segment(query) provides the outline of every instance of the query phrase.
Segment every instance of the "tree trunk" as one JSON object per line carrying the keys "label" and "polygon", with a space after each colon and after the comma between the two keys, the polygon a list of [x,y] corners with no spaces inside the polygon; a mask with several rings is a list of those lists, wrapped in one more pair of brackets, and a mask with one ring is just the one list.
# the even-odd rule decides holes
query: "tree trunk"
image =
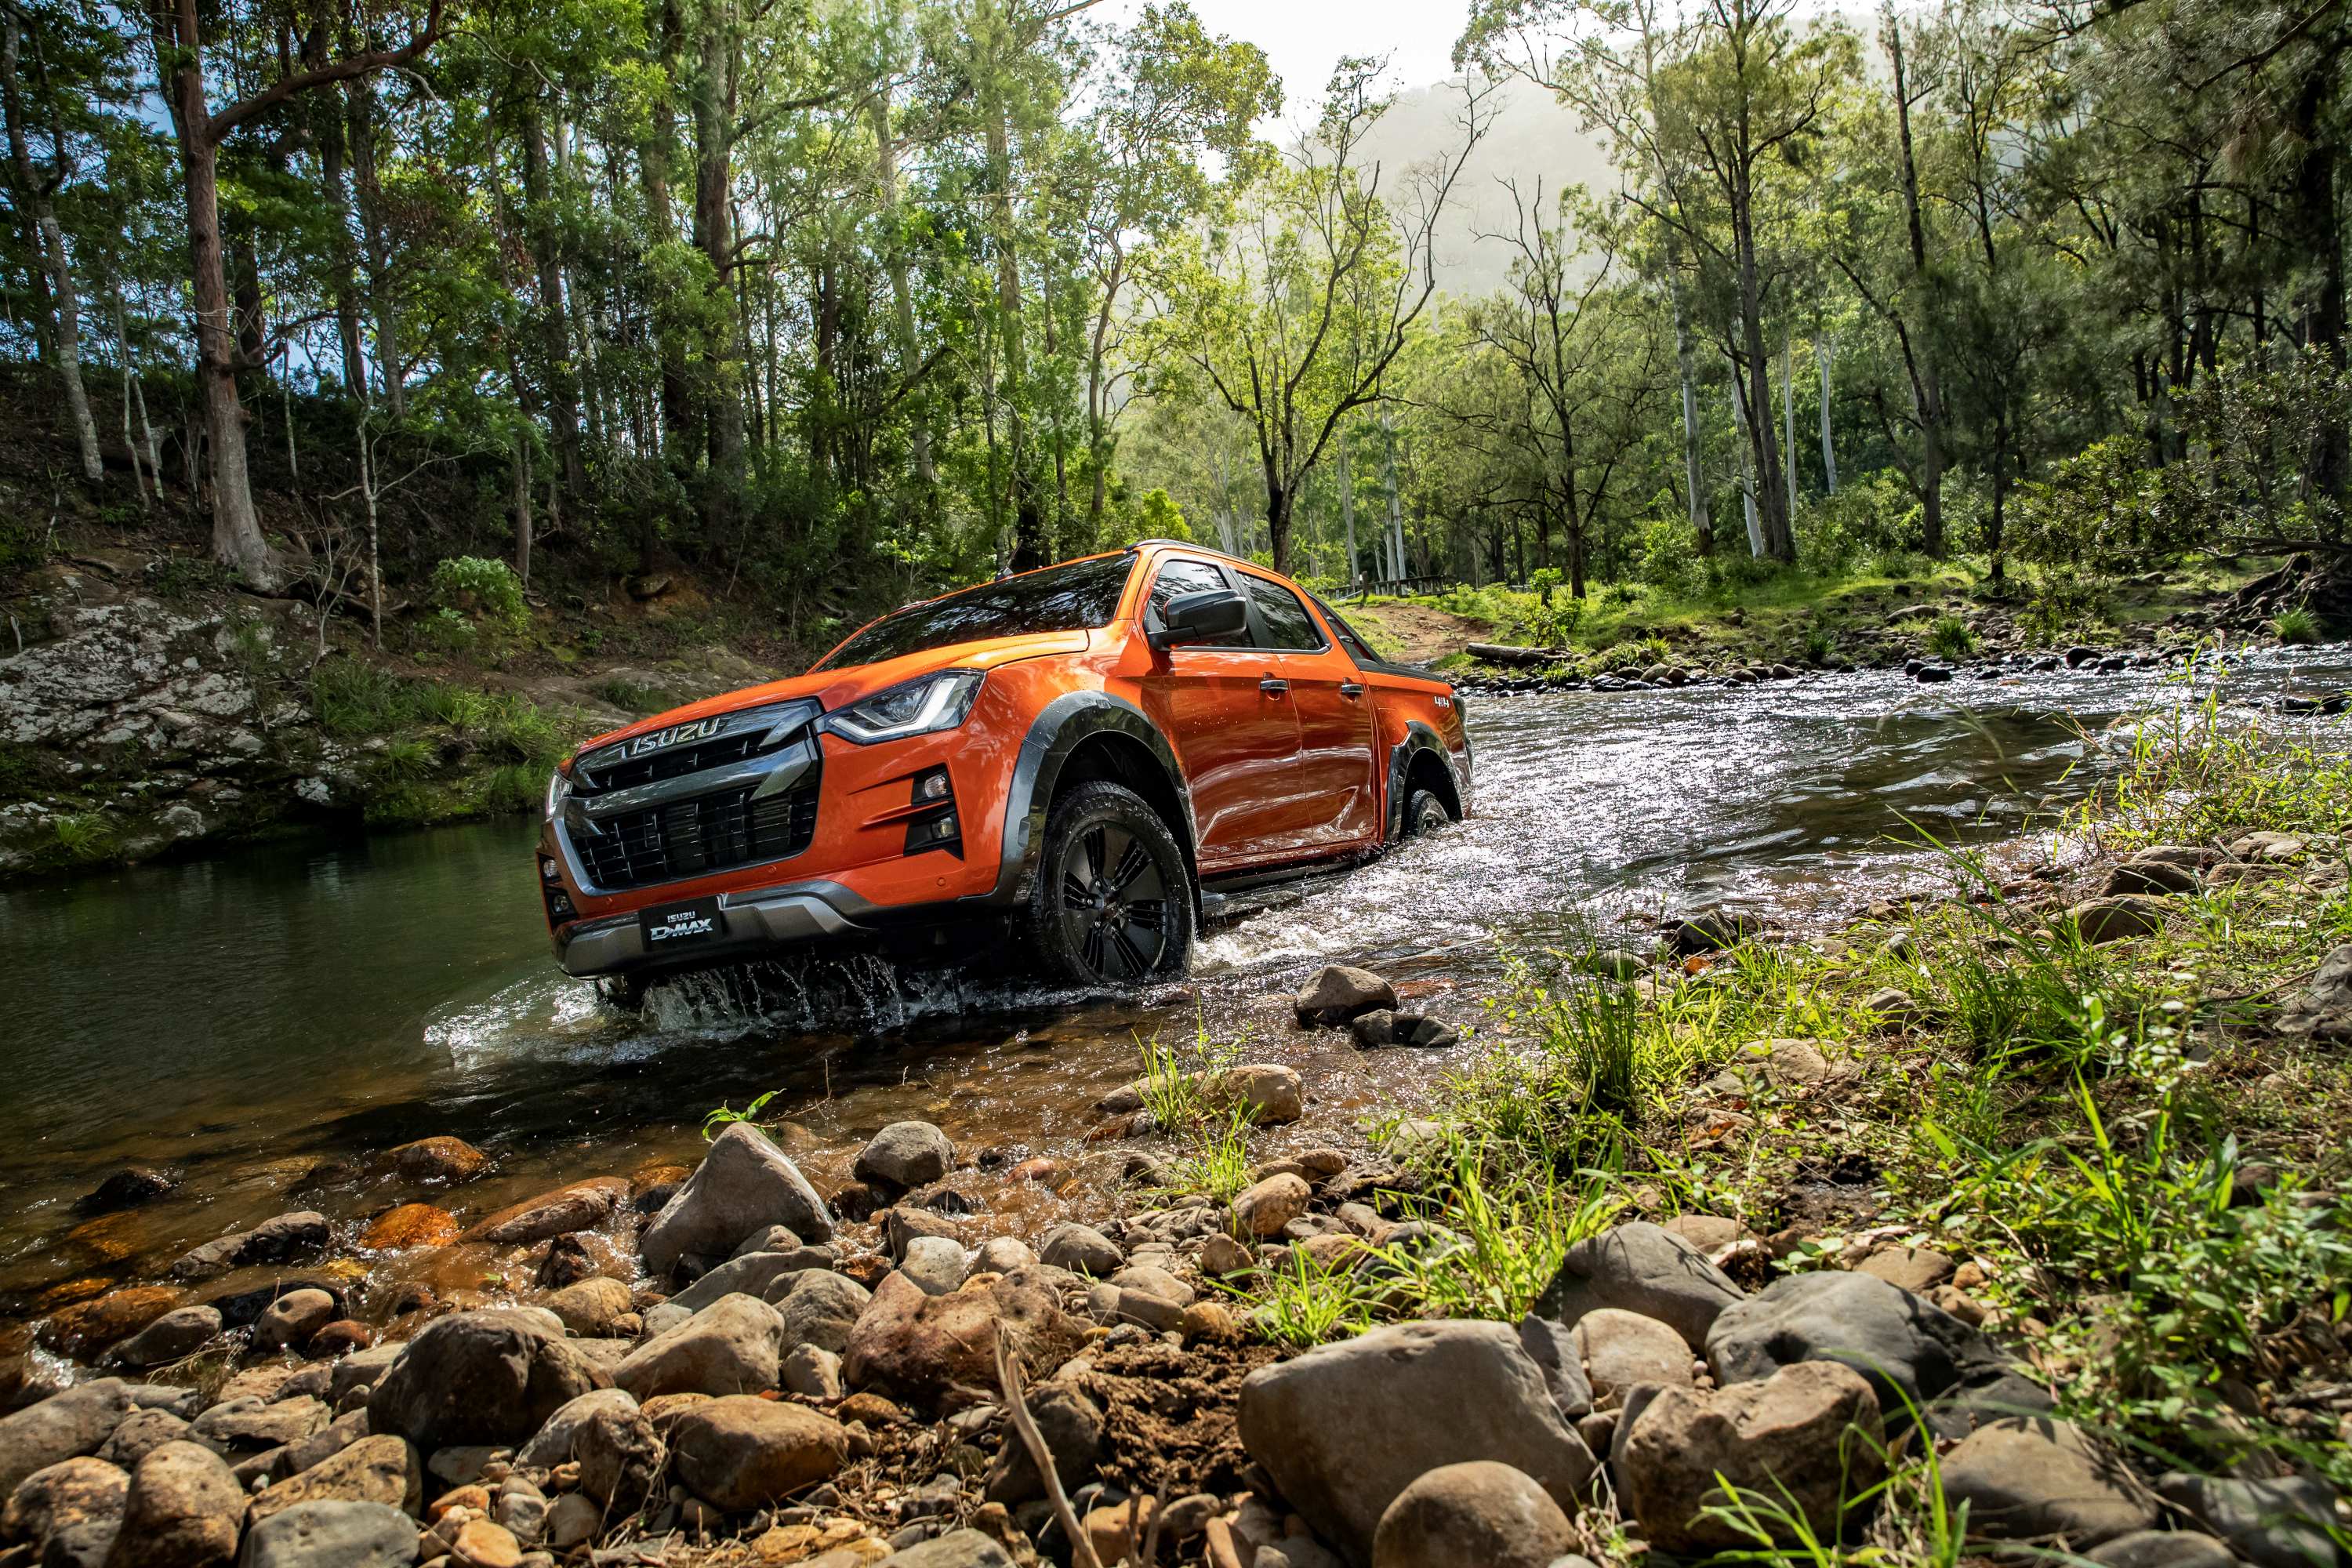
{"label": "tree trunk", "polygon": [[330,98],[319,129],[322,182],[333,231],[331,250],[331,267],[344,387],[347,396],[365,402],[368,385],[356,282],[356,252],[351,231],[353,218],[345,153],[347,109],[340,112],[341,94]]}
{"label": "tree trunk", "polygon": [[585,492],[586,483],[581,451],[578,380],[572,362],[563,284],[561,221],[555,211],[543,126],[535,108],[523,127],[526,225],[536,267],[537,315],[544,358],[549,422],[564,492],[574,499]]}
{"label": "tree trunk", "polygon": [[[708,6],[701,28],[699,76],[694,98],[697,142],[695,233],[713,272],[713,285],[731,322],[734,303],[729,279],[733,269],[732,152],[736,60],[735,41],[720,6]],[[701,390],[711,468],[704,492],[703,519],[711,542],[730,534],[743,480],[744,416],[734,352],[736,332],[721,325],[706,343]]]}
{"label": "tree trunk", "polygon": [[[1922,435],[1921,492],[1924,550],[1932,558],[1941,559],[1945,552],[1941,488],[1944,467],[1942,431],[1945,416],[1937,372],[1932,356],[1921,332],[1905,335],[1905,352],[1912,370],[1916,411]],[[1930,282],[1909,108],[1910,99],[1899,21],[1891,6],[1886,15],[1885,32],[1894,76],[1903,190],[1915,289],[1925,294]],[[1922,321],[1927,314],[1923,302]]]}
{"label": "tree trunk", "polygon": [[1784,494],[1792,529],[1797,511],[1792,330],[1784,321],[1782,404],[1782,444],[1784,455]]}
{"label": "tree trunk", "polygon": [[1749,417],[1738,367],[1735,363],[1728,381],[1735,427],[1735,445],[1739,457],[1739,488],[1752,559],[1764,557],[1766,543],[1755,492],[1757,484],[1753,463],[1752,421]]}
{"label": "tree trunk", "polygon": [[159,77],[172,109],[182,160],[196,347],[196,380],[209,455],[215,558],[240,574],[250,586],[266,593],[278,588],[283,577],[262,532],[249,481],[245,412],[238,397],[233,330],[218,213],[217,154],[199,53],[195,0],[178,0],[173,11],[154,16]]}
{"label": "tree trunk", "polygon": [[1346,546],[1346,564],[1342,584],[1343,590],[1358,582],[1361,575],[1355,525],[1354,490],[1348,449],[1344,431],[1338,443],[1337,468],[1341,515]]}
{"label": "tree trunk", "polygon": [[[639,168],[652,243],[663,245],[677,237],[670,184],[679,151],[675,102],[684,26],[677,0],[664,0],[659,6],[655,100],[651,106],[652,129],[640,153]],[[672,471],[683,475],[692,468],[698,441],[681,313],[666,301],[656,301],[654,313],[661,363],[660,405],[661,447]],[[645,527],[640,538],[641,566],[650,570],[657,544],[656,510],[641,508]]]}
{"label": "tree trunk", "polygon": [[1289,489],[1281,485],[1271,465],[1266,469],[1267,492],[1267,522],[1270,553],[1274,571],[1285,574],[1288,573],[1289,546],[1294,497]]}
{"label": "tree trunk", "polygon": [[1761,318],[1761,283],[1754,222],[1752,179],[1743,165],[1735,178],[1732,213],[1738,281],[1739,322],[1747,380],[1745,414],[1748,448],[1754,466],[1750,491],[1759,513],[1763,552],[1783,564],[1795,563],[1795,547],[1787,510],[1780,448],[1769,430],[1770,396],[1769,363]]}
{"label": "tree trunk", "polygon": [[[1013,530],[1013,570],[1021,571],[1046,564],[1050,551],[1035,479],[1028,457],[1024,407],[1027,386],[1022,292],[1014,233],[1009,117],[1000,89],[991,83],[987,110],[987,149],[994,187],[999,307],[1003,338],[1004,372],[1002,383],[1007,426],[1007,442]],[[1283,524],[1286,538],[1288,520],[1286,510]]]}
{"label": "tree trunk", "polygon": [[23,128],[18,58],[22,28],[21,16],[13,4],[7,6],[4,38],[0,38],[0,102],[5,102],[6,132],[16,197],[21,209],[29,208],[49,287],[55,313],[50,343],[76,433],[83,479],[93,487],[103,479],[103,466],[80,363],[77,289],[53,200],[58,179],[62,177],[62,148],[57,177],[45,181],[37,176]]}
{"label": "tree trunk", "polygon": [[[2323,356],[2327,365],[2339,373],[2346,367],[2346,268],[2336,187],[2341,142],[2323,125],[2338,71],[2314,68],[2293,118],[2303,141],[2303,153],[2291,187],[2290,216],[2307,276],[2299,303],[2305,345]],[[2352,433],[2339,414],[2323,417],[2305,460],[2304,489],[2308,495],[2343,501],[2352,472]]]}
{"label": "tree trunk", "polygon": [[[869,101],[869,116],[877,145],[877,168],[883,214],[888,237],[886,263],[891,283],[894,321],[903,378],[916,378],[920,357],[900,215],[897,151],[886,95],[877,91]],[[928,493],[936,483],[928,400],[919,388],[909,394],[910,446],[916,474]]]}
{"label": "tree trunk", "polygon": [[388,409],[395,422],[405,417],[405,364],[401,347],[401,324],[397,292],[392,279],[392,253],[378,174],[373,86],[364,76],[349,84],[347,110],[351,157],[362,239],[368,268],[368,294],[373,315],[377,364]]}
{"label": "tree trunk", "polygon": [[1838,487],[1837,467],[1833,442],[1831,405],[1832,385],[1832,364],[1834,355],[1834,342],[1818,336],[1813,343],[1821,384],[1819,410],[1821,447],[1824,467],[1827,494],[1835,496]]}

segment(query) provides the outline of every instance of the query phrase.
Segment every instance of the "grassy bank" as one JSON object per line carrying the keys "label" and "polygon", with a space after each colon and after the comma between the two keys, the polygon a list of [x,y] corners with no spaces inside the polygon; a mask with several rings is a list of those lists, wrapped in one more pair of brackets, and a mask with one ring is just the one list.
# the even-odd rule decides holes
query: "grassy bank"
{"label": "grassy bank", "polygon": [[[2115,786],[1991,858],[1952,853],[1949,892],[1801,941],[1767,935],[1682,958],[1589,952],[1522,954],[1513,992],[1488,1004],[1487,1052],[1447,1083],[1433,1107],[1395,1113],[1375,1135],[1403,1158],[1400,1214],[1444,1228],[1438,1246],[1299,1248],[1242,1294],[1259,1331],[1302,1347],[1390,1321],[1454,1315],[1515,1321],[1528,1310],[1573,1242],[1622,1219],[1715,1216],[1720,1265],[1750,1288],[1901,1246],[1940,1253],[1954,1265],[1946,1309],[1979,1322],[2022,1355],[2062,1414],[2116,1440],[2148,1477],[2173,1468],[2247,1479],[2297,1471],[2352,1488],[2344,1373],[2352,1355],[2352,985],[2316,972],[2352,931],[2352,763],[2336,750],[2257,732],[2225,730],[2210,710],[2143,734]],[[1885,1494],[1855,1500],[1862,1539],[1816,1558],[1949,1561],[1963,1528],[1942,1507],[1931,1450],[1903,1454]],[[2168,863],[2208,863],[2180,889],[2107,897],[2109,883],[2167,886],[2164,873],[2121,869],[2162,845],[2198,852]],[[1215,1118],[1196,1117],[1191,1183],[1249,1158]]]}
{"label": "grassy bank", "polygon": [[[1710,666],[1782,663],[1817,667],[1906,655],[1961,660],[1982,652],[2127,645],[2167,632],[2210,628],[2219,600],[2277,563],[2269,560],[2193,565],[2123,581],[2014,566],[1997,583],[1983,560],[1895,557],[1832,571],[1771,569],[1743,560],[1661,584],[1623,582],[1592,585],[1584,600],[1575,599],[1546,572],[1525,590],[1496,584],[1408,598],[1380,596],[1349,603],[1346,612],[1386,654],[1430,654],[1428,647],[1406,648],[1420,618],[1433,612],[1458,624],[1455,644],[1431,660],[1444,669],[1476,668],[1460,644],[1472,640],[1561,649],[1559,668],[1585,678],[1670,660]],[[2320,627],[2300,624],[2280,629],[2293,637],[2315,638]]]}

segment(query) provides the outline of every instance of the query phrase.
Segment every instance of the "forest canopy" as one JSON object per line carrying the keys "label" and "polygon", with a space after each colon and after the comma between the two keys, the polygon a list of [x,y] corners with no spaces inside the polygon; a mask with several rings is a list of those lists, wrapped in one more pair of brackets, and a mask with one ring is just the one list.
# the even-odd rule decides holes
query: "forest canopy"
{"label": "forest canopy", "polygon": [[[1685,585],[1711,572],[1838,567],[1890,552],[2126,569],[2184,552],[2338,546],[2347,476],[2344,187],[2350,7],[2205,0],[1953,0],[1853,18],[1783,0],[1476,0],[1467,7],[1437,141],[1400,158],[1381,133],[1396,103],[1381,61],[1345,58],[1328,83],[1282,84],[1255,45],[1213,34],[1177,2],[1112,16],[1090,0],[2,0],[8,222],[0,230],[1,342],[72,431],[73,484],[184,515],[247,587],[280,593],[354,567],[419,582],[451,558],[503,557],[519,578],[690,568],[760,602],[884,602],[1151,535],[1187,534],[1328,583],[1410,577]],[[1474,153],[1508,102],[1549,98],[1606,154],[1606,179],[1567,182],[1572,162],[1508,174],[1501,220],[1461,221]],[[1455,293],[1450,249],[1502,258],[1502,288]]]}

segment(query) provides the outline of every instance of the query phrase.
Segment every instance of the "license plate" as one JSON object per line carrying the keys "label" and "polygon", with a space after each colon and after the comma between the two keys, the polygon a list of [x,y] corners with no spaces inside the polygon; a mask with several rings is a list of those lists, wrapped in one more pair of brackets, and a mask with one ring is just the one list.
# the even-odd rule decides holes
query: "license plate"
{"label": "license plate", "polygon": [[639,912],[641,937],[647,953],[698,944],[719,937],[724,930],[719,900],[714,897],[649,907]]}

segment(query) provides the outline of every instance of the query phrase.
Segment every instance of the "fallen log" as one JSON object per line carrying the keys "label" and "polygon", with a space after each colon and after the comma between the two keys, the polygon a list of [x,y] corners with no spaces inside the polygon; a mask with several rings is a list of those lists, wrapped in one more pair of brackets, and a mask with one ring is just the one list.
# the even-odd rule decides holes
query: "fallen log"
{"label": "fallen log", "polygon": [[1466,652],[1473,658],[1489,663],[1517,666],[1546,666],[1559,662],[1566,657],[1560,649],[1473,642],[1466,645]]}

